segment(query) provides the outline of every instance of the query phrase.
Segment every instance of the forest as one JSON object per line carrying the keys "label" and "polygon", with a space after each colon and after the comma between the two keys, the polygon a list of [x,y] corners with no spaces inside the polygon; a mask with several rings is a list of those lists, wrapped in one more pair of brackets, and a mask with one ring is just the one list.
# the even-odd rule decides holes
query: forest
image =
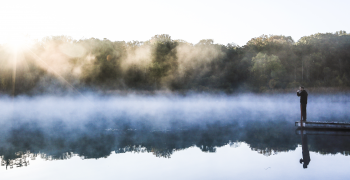
{"label": "forest", "polygon": [[204,39],[195,44],[188,43],[184,40],[174,40],[167,34],[156,35],[146,42],[135,41],[127,42],[93,38],[76,40],[66,36],[54,36],[31,42],[16,48],[8,44],[0,44],[0,95],[15,95],[59,94],[71,92],[81,93],[86,92],[107,92],[111,91],[128,92],[150,92],[159,91],[184,92],[218,92],[233,93],[238,91],[263,92],[279,89],[297,88],[301,85],[308,87],[320,88],[327,87],[346,88],[350,86],[350,34],[345,31],[338,31],[334,33],[319,33],[302,37],[296,43],[290,36],[276,35],[263,35],[251,39],[243,47],[235,44],[215,44],[213,39]]}

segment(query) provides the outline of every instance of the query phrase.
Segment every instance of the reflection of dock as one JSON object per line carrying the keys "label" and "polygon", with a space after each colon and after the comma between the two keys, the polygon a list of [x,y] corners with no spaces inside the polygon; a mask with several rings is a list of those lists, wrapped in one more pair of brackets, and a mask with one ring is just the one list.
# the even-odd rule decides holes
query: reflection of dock
{"label": "reflection of dock", "polygon": [[303,121],[302,123],[302,127],[300,121],[296,121],[294,125],[300,128],[315,129],[349,129],[350,131],[350,123],[344,122],[327,122],[309,121]]}
{"label": "reflection of dock", "polygon": [[308,135],[326,135],[343,136],[350,136],[350,129],[346,130],[348,129],[339,130],[335,129],[303,129],[299,128],[295,131],[297,135],[305,134]]}

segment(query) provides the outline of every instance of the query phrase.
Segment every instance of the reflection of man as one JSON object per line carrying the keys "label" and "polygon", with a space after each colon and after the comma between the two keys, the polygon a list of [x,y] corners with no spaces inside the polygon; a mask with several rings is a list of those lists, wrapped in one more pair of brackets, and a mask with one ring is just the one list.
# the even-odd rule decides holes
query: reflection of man
{"label": "reflection of man", "polygon": [[303,86],[300,86],[298,91],[297,92],[297,96],[300,96],[300,104],[301,116],[301,120],[306,121],[306,109],[307,103],[308,93],[305,91]]}
{"label": "reflection of man", "polygon": [[307,167],[311,160],[310,157],[308,146],[307,139],[307,135],[303,135],[303,131],[301,131],[302,139],[302,154],[303,158],[301,159],[300,160],[301,165],[303,162],[303,167],[304,169],[307,168]]}
{"label": "reflection of man", "polygon": [[7,167],[10,165],[10,161],[8,160],[6,160],[5,164],[6,162],[6,169],[7,171]]}

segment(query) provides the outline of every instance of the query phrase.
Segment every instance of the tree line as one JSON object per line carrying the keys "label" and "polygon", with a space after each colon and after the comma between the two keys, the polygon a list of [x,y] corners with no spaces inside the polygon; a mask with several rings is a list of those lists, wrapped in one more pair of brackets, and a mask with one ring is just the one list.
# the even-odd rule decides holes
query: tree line
{"label": "tree line", "polygon": [[221,91],[229,93],[241,90],[260,92],[276,89],[294,88],[303,85],[307,87],[350,87],[350,34],[342,30],[335,33],[319,33],[303,37],[296,42],[289,36],[277,35],[262,35],[252,39],[243,46],[232,44],[223,45],[214,43],[213,39],[204,39],[194,45],[183,40],[174,40],[167,34],[156,35],[146,42],[134,41],[129,42],[121,41],[111,41],[107,39],[95,39],[95,38],[76,40],[66,36],[58,36],[48,37],[16,49],[6,44],[0,45],[0,93],[17,95],[22,94],[58,93],[70,91],[109,91],[113,90],[152,91],[158,90],[206,92]]}

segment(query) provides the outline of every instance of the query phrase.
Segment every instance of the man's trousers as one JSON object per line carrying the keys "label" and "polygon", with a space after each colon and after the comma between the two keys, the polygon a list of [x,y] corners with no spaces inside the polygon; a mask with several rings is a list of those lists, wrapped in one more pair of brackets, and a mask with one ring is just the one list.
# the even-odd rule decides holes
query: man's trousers
{"label": "man's trousers", "polygon": [[300,103],[301,116],[301,120],[307,121],[306,120],[307,115],[306,110],[307,104]]}

